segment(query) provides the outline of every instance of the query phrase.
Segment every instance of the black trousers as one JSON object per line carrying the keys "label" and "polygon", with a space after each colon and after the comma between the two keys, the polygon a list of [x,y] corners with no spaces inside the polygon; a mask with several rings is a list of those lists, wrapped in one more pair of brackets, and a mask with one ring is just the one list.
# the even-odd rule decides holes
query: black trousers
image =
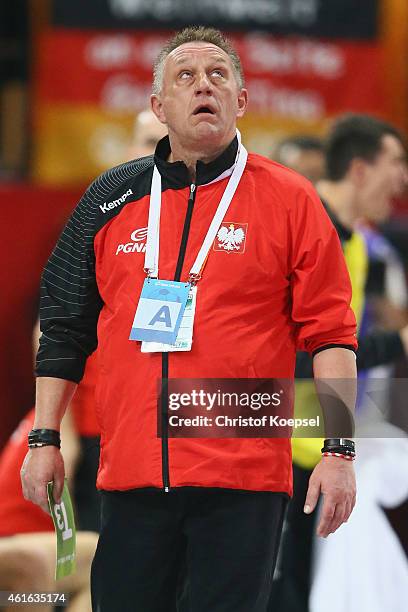
{"label": "black trousers", "polygon": [[102,492],[102,507],[101,533],[91,572],[92,604],[94,612],[228,612],[266,612],[287,499],[286,495],[278,493],[238,491],[226,489],[183,487],[166,493],[156,489],[142,489],[125,492]]}
{"label": "black trousers", "polygon": [[99,463],[100,443],[99,437],[81,436],[80,440],[81,448],[81,457],[76,472],[75,477],[74,496],[76,515],[76,529],[99,532],[100,526],[100,494],[96,487],[96,480]]}
{"label": "black trousers", "polygon": [[288,505],[276,572],[272,587],[271,597],[268,612],[309,612],[309,598],[311,582],[312,553],[314,533],[316,526],[318,513],[316,509],[311,515],[304,514],[303,509],[306,497],[309,481],[312,471],[306,470],[293,464],[294,487],[293,496]]}

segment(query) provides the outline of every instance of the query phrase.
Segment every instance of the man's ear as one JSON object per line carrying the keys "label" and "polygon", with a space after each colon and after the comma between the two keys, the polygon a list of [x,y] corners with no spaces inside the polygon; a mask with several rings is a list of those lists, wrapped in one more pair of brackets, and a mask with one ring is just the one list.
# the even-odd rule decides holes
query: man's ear
{"label": "man's ear", "polygon": [[160,122],[163,124],[167,124],[166,118],[163,109],[160,96],[161,95],[153,94],[151,96],[151,107],[152,111]]}
{"label": "man's ear", "polygon": [[242,89],[239,94],[238,97],[238,108],[237,117],[239,118],[243,116],[245,114],[248,103],[248,92],[246,89]]}

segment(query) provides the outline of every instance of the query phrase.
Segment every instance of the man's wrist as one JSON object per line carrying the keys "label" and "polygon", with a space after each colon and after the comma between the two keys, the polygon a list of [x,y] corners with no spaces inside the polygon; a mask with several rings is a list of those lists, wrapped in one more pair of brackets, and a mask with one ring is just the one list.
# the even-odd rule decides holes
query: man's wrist
{"label": "man's wrist", "polygon": [[54,446],[60,449],[61,445],[60,432],[53,429],[42,428],[40,429],[33,429],[29,432],[28,437],[28,447],[31,449],[36,448],[40,448],[46,446]]}
{"label": "man's wrist", "polygon": [[355,459],[355,455],[349,455],[342,453],[327,452],[323,452],[322,455],[323,458],[328,457],[335,457],[340,458],[344,460],[350,461],[354,461]]}
{"label": "man's wrist", "polygon": [[353,440],[346,438],[329,438],[324,440],[323,448],[321,450],[323,457],[338,457],[347,460],[351,461],[355,459],[355,444]]}

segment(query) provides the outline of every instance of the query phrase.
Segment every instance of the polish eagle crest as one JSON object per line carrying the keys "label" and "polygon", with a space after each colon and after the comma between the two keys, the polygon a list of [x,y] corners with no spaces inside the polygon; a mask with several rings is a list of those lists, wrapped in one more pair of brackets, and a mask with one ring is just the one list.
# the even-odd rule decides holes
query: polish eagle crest
{"label": "polish eagle crest", "polygon": [[230,224],[228,227],[222,226],[219,230],[217,234],[218,243],[218,247],[225,250],[229,252],[233,252],[235,250],[240,250],[243,242],[245,238],[245,233],[242,227],[235,228],[234,224]]}

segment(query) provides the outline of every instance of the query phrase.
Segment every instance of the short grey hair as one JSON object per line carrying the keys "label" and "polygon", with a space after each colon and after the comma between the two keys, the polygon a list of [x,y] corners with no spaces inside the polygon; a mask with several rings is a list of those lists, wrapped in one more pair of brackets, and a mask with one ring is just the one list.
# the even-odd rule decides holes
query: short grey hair
{"label": "short grey hair", "polygon": [[199,26],[188,27],[176,33],[174,37],[169,40],[160,52],[154,64],[153,75],[153,83],[152,90],[153,94],[159,94],[162,86],[165,60],[172,51],[183,44],[191,42],[205,42],[213,44],[221,49],[230,57],[234,71],[235,77],[239,88],[241,89],[245,86],[243,70],[240,59],[231,42],[218,29]]}

